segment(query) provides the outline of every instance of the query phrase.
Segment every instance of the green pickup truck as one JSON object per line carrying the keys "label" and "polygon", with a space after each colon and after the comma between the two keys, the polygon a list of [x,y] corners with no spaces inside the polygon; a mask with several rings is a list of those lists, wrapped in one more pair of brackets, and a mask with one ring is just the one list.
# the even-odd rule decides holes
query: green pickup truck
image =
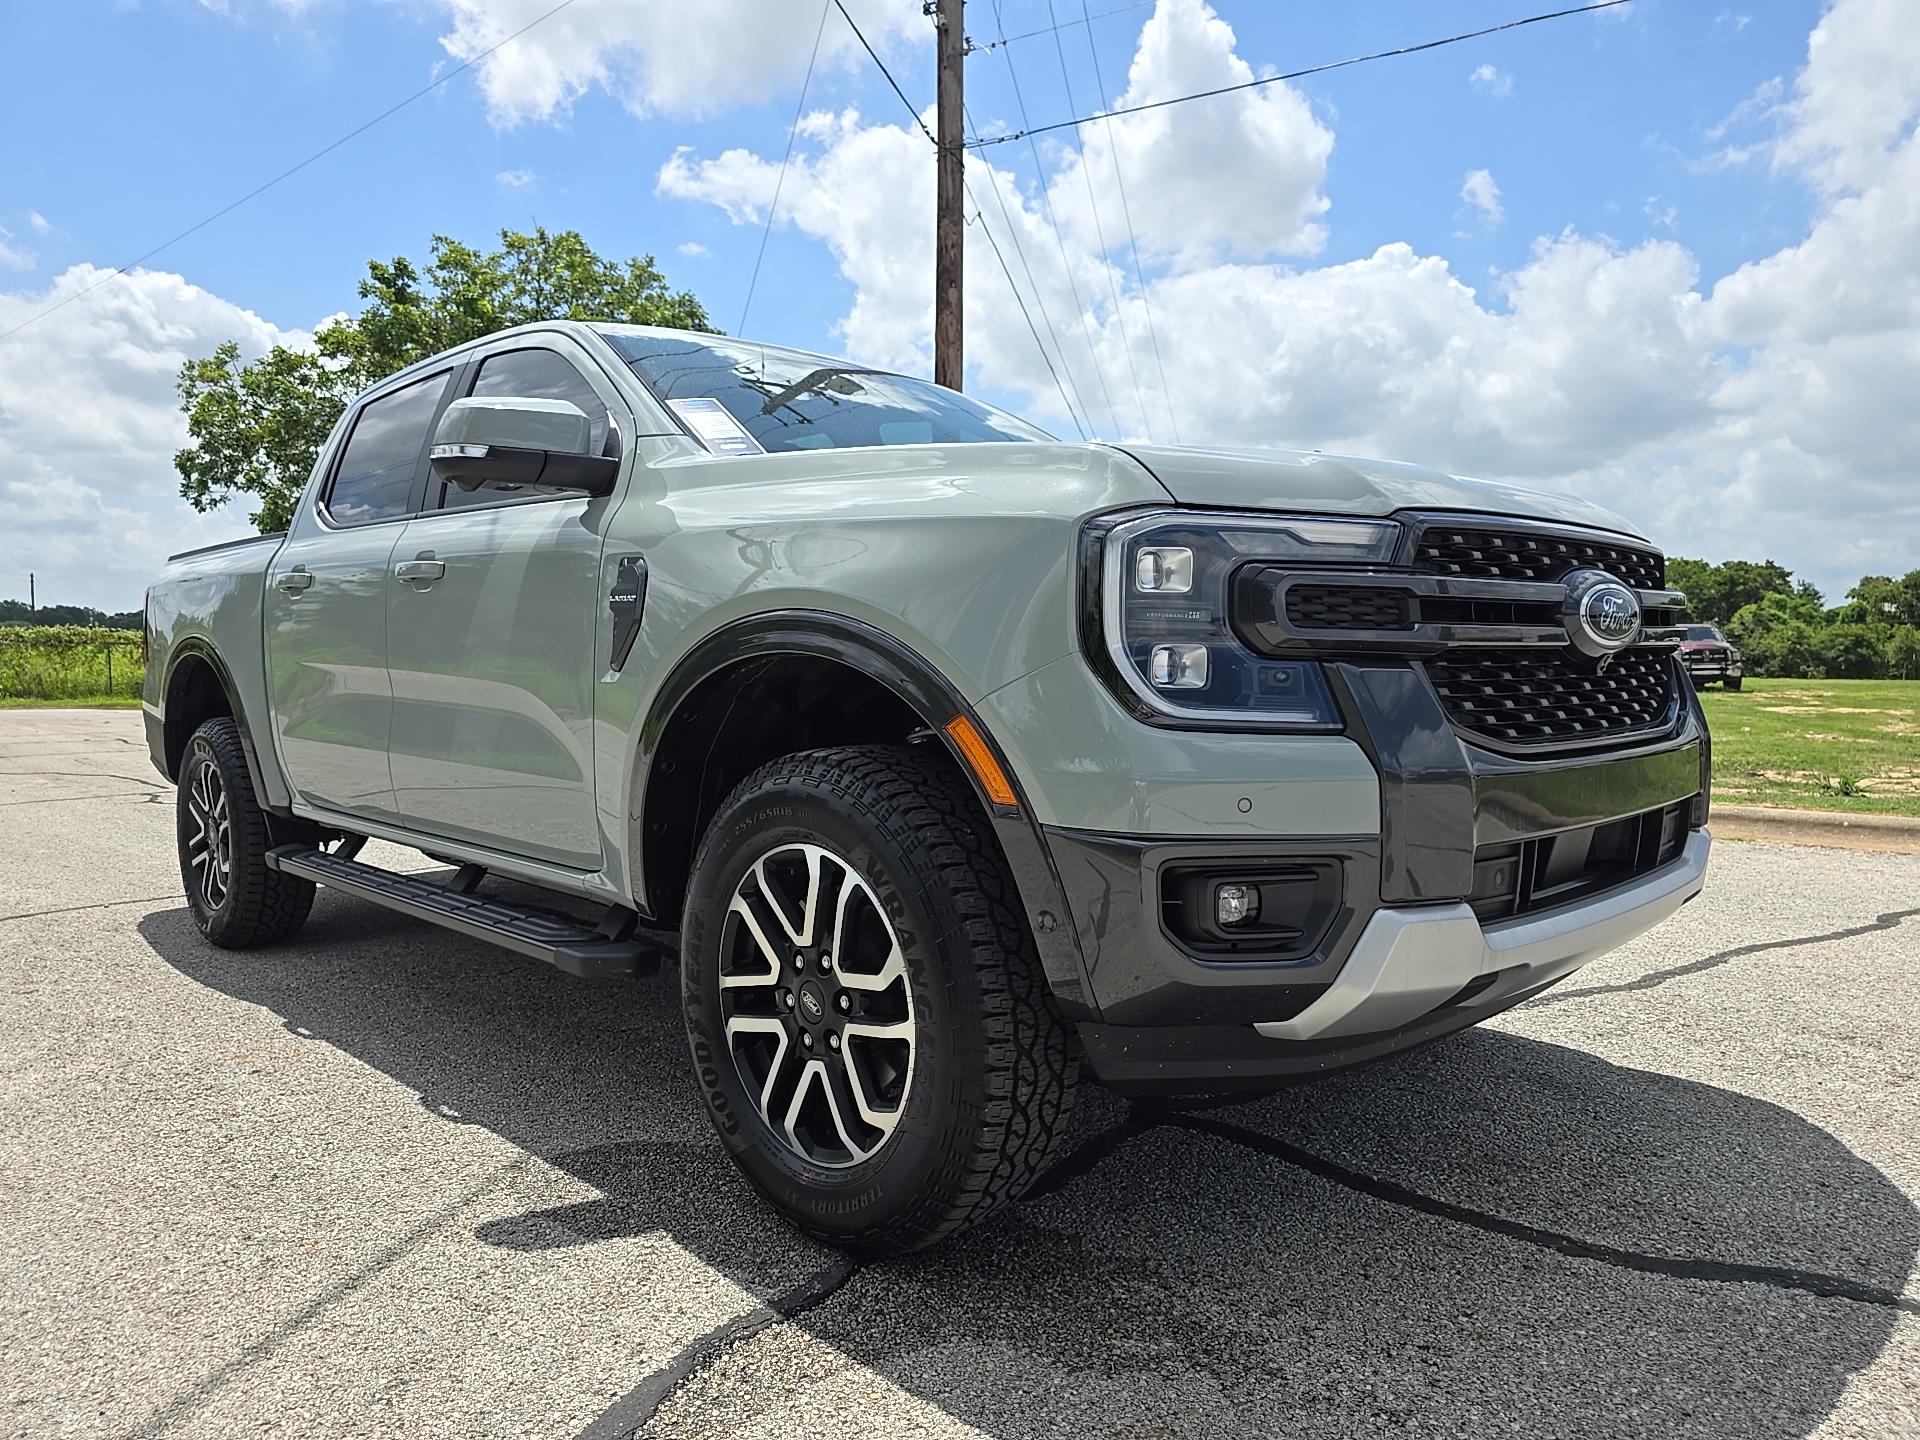
{"label": "green pickup truck", "polygon": [[[180,865],[193,917],[212,944],[246,948],[293,935],[323,884],[592,978],[633,976],[677,955],[692,1064],[713,1123],[749,1180],[799,1227],[834,1244],[881,1255],[927,1246],[1014,1200],[1049,1164],[1080,1077],[1153,1100],[1259,1092],[1428,1042],[1524,1000],[1664,918],[1701,891],[1707,857],[1708,733],[1672,629],[1682,608],[1657,549],[1616,516],[1583,502],[1396,464],[1301,453],[1060,442],[1006,413],[910,377],[733,338],[641,327],[555,322],[492,335],[391,376],[351,405],[323,450],[288,532],[174,556],[148,596],[145,720],[154,763],[177,785]],[[421,850],[448,868],[403,875],[356,859],[369,836]]]}

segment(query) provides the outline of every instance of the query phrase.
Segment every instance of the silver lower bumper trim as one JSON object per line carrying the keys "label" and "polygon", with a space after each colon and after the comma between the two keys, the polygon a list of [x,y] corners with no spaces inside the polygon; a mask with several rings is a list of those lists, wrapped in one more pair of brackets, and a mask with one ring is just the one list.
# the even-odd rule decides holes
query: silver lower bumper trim
{"label": "silver lower bumper trim", "polygon": [[1519,992],[1562,977],[1657,924],[1701,891],[1711,841],[1707,831],[1692,832],[1679,859],[1610,893],[1534,917],[1523,917],[1482,926],[1467,904],[1376,911],[1336,979],[1318,999],[1292,1019],[1259,1023],[1253,1028],[1270,1038],[1298,1041],[1385,1032],[1413,1022],[1450,999],[1478,977],[1491,974],[1499,978],[1464,1003],[1465,1010],[1494,1006]]}

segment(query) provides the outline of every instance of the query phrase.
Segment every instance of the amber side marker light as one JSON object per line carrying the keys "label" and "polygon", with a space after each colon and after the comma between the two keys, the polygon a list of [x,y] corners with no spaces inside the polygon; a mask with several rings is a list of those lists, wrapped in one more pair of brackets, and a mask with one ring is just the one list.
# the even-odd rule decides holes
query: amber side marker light
{"label": "amber side marker light", "polygon": [[1017,796],[986,742],[968,717],[961,715],[951,720],[944,728],[968,762],[990,800],[997,806],[1017,807]]}

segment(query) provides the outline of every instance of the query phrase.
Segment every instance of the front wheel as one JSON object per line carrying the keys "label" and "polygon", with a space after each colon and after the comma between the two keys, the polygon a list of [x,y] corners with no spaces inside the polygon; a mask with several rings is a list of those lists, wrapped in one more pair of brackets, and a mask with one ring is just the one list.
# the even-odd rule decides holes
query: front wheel
{"label": "front wheel", "polygon": [[902,748],[864,747],[807,752],[775,760],[750,777],[722,804],[702,843],[688,893],[683,933],[683,1001],[697,1078],[713,1123],[748,1179],[799,1228],[828,1243],[874,1255],[903,1254],[940,1241],[1010,1203],[1043,1171],[1064,1129],[1077,1067],[1071,1033],[1052,1003],[1010,875],[970,789],[951,766]]}
{"label": "front wheel", "polygon": [[177,840],[182,878],[194,923],[211,942],[223,948],[240,949],[288,938],[306,922],[316,892],[313,882],[271,869],[265,859],[271,844],[267,820],[254,794],[237,725],[231,718],[220,717],[203,722],[190,740],[179,772],[177,796]]}
{"label": "front wheel", "polygon": [[1742,686],[1742,677],[1731,677],[1724,680],[1723,687],[1725,691],[1734,692],[1741,690]]}

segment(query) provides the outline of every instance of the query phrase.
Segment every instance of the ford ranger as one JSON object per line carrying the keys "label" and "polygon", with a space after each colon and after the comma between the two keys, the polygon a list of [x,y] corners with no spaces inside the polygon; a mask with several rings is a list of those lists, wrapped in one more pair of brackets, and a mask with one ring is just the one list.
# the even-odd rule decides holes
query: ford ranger
{"label": "ford ranger", "polygon": [[[193,920],[215,946],[265,946],[298,931],[321,884],[588,977],[632,976],[675,956],[693,1073],[718,1134],[753,1186],[807,1233],[864,1253],[903,1253],[940,1240],[1018,1197],[1049,1163],[1080,1076],[1149,1099],[1254,1093],[1428,1043],[1530,998],[1696,896],[1708,857],[1708,733],[1673,628],[1685,599],[1666,587],[1663,554],[1623,520],[1588,503],[1404,465],[1294,453],[1066,442],[964,395],[868,367],[717,335],[567,321],[491,335],[390,376],[350,405],[320,455],[288,531],[173,557],[148,596],[144,716],[154,764],[177,786],[179,863]],[[425,852],[448,869],[402,874],[356,858],[369,836]]]}

